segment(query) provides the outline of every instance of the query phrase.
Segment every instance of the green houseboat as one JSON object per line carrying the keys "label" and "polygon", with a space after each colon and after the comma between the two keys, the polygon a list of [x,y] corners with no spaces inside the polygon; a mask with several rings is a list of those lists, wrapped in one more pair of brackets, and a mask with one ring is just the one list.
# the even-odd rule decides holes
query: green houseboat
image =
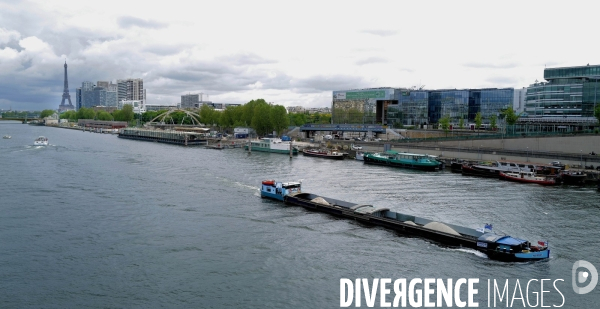
{"label": "green houseboat", "polygon": [[381,153],[364,153],[364,164],[370,164],[385,165],[395,167],[407,168],[431,171],[441,169],[442,163],[434,159],[434,157],[424,154],[420,154],[392,151],[392,150]]}

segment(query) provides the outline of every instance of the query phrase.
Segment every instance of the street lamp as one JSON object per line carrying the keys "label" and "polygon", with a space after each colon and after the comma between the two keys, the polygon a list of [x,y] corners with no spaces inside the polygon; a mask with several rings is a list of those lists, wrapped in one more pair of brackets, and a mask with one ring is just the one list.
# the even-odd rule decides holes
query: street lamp
{"label": "street lamp", "polygon": [[580,150],[580,168],[584,167],[583,166],[582,161],[582,150]]}
{"label": "street lamp", "polygon": [[526,162],[529,162],[529,156],[528,147],[525,148],[527,148],[526,153],[527,158]]}

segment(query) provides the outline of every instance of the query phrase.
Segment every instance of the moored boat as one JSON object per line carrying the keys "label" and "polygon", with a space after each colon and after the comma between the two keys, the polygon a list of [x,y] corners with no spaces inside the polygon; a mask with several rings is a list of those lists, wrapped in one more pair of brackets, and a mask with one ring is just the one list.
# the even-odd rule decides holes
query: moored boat
{"label": "moored boat", "polygon": [[500,172],[500,179],[502,179],[516,182],[527,183],[533,183],[543,185],[556,185],[557,183],[556,178],[547,176],[538,176],[533,172],[526,172],[522,171],[520,172]]}
{"label": "moored boat", "polygon": [[392,151],[381,152],[383,153],[364,153],[364,164],[370,164],[385,165],[395,167],[417,169],[429,171],[433,171],[442,168],[442,163],[438,161],[426,154],[420,154]]}
{"label": "moored boat", "polygon": [[361,151],[357,151],[355,155],[355,159],[360,161],[364,161],[364,153]]}
{"label": "moored boat", "polygon": [[485,177],[492,178],[498,178],[501,171],[502,172],[518,172],[523,169],[516,163],[510,162],[501,162],[497,161],[489,165],[471,165],[465,164],[461,167],[461,171],[462,175],[471,176]]}
{"label": "moored boat", "polygon": [[3,139],[11,139],[11,136],[9,135],[5,135],[4,134]]}
{"label": "moored boat", "polygon": [[369,224],[390,228],[401,233],[422,237],[448,246],[472,248],[486,254],[489,258],[504,261],[524,261],[541,260],[549,258],[550,251],[546,242],[538,242],[541,246],[533,246],[528,241],[505,235],[499,235],[492,232],[491,224],[482,229],[475,229],[431,220],[415,216],[392,211],[388,208],[349,202],[321,196],[301,191],[301,182],[277,182],[273,180],[267,180],[262,182],[261,197],[266,197],[303,207],[307,209],[323,212]]}
{"label": "moored boat", "polygon": [[310,149],[309,149],[303,149],[302,152],[304,156],[318,157],[327,159],[342,160],[344,159],[344,154],[340,152],[333,150]]}
{"label": "moored boat", "polygon": [[[283,141],[278,138],[263,138],[259,140],[252,140],[250,143],[251,151],[268,152],[275,153],[283,153],[290,154],[290,147],[292,147],[292,154],[297,155],[299,151],[297,147],[293,146],[291,141]],[[243,149],[247,150],[250,148],[246,144]]]}
{"label": "moored boat", "polygon": [[47,138],[43,136],[39,136],[34,142],[34,146],[47,146],[48,144],[48,140]]}
{"label": "moored boat", "polygon": [[564,170],[562,171],[561,171],[559,175],[562,180],[563,184],[584,184],[587,177],[587,174],[584,173],[580,171]]}
{"label": "moored boat", "polygon": [[462,173],[462,167],[465,163],[464,160],[459,160],[461,161],[452,161],[451,164],[451,172],[456,173]]}

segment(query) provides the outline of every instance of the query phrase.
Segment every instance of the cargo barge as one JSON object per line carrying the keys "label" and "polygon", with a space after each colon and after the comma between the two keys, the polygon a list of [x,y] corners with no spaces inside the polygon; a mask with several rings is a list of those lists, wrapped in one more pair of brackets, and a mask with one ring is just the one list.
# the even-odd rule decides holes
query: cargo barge
{"label": "cargo barge", "polygon": [[539,246],[533,245],[527,241],[509,236],[496,234],[491,231],[491,226],[486,225],[486,229],[474,229],[446,223],[438,222],[427,219],[392,211],[388,208],[376,207],[372,205],[358,204],[308,193],[302,192],[300,182],[277,182],[273,180],[262,181],[261,192],[261,197],[270,198],[303,207],[310,210],[318,211],[341,217],[355,220],[363,223],[385,227],[401,233],[425,238],[441,244],[453,247],[461,247],[474,249],[484,253],[491,259],[506,261],[527,261],[548,259],[550,251],[546,242],[538,242]]}

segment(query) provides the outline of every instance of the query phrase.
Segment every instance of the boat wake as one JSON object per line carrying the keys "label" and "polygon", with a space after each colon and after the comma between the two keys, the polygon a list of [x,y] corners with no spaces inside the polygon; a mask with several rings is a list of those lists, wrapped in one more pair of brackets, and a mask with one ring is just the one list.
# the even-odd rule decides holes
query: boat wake
{"label": "boat wake", "polygon": [[463,252],[470,253],[482,258],[489,259],[489,257],[484,253],[474,249],[464,248],[457,248],[455,249],[450,249],[450,250]]}

